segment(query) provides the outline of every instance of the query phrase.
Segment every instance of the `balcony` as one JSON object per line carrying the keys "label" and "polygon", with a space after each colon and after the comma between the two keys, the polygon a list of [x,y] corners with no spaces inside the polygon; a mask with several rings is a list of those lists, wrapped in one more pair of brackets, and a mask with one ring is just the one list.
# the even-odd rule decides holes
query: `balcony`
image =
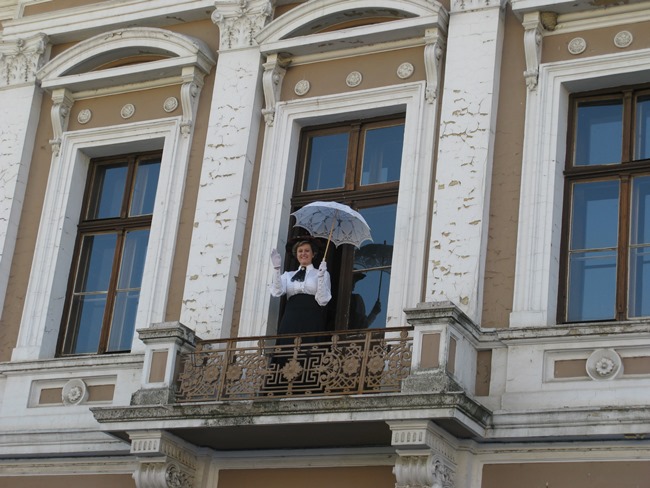
{"label": "balcony", "polygon": [[182,354],[183,371],[178,377],[176,401],[181,403],[210,401],[257,400],[303,396],[353,395],[400,392],[402,380],[409,376],[412,356],[412,340],[408,333],[411,328],[357,330],[284,336],[267,336],[204,341],[199,341],[194,352]]}

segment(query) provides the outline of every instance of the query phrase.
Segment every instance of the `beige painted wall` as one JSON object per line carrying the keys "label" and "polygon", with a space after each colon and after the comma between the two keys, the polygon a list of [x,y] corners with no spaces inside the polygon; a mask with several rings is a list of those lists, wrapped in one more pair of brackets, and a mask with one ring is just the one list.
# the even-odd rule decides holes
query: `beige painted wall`
{"label": "beige painted wall", "polygon": [[135,483],[130,474],[123,474],[119,475],[101,475],[91,476],[85,475],[73,476],[69,475],[55,476],[35,476],[13,477],[0,477],[0,486],[8,488],[86,488],[90,487],[97,488],[135,488]]}
{"label": "beige painted wall", "polygon": [[523,28],[508,6],[505,22],[505,30],[498,111],[490,205],[490,217],[484,286],[482,327],[507,327],[513,299],[518,212],[519,205],[523,132],[525,114],[526,86],[523,74],[525,70],[525,58],[523,48]]}
{"label": "beige painted wall", "polygon": [[89,4],[100,3],[107,0],[51,0],[25,6],[24,12],[23,16],[30,16],[64,9],[84,6]]}
{"label": "beige painted wall", "polygon": [[[641,22],[618,26],[549,36],[544,37],[542,51],[542,62],[546,63],[570,59],[581,58],[632,50],[650,48],[650,22]],[[622,49],[615,46],[613,40],[615,35],[622,30],[628,30],[633,36],[634,40],[629,47]],[[569,54],[568,47],[569,42],[576,37],[581,37],[586,41],[587,47],[585,51],[578,55]]]}
{"label": "beige painted wall", "polygon": [[319,468],[293,469],[225,470],[219,472],[218,488],[302,488],[306,487],[313,488],[364,488],[395,488],[395,479],[390,466],[374,467]]}
{"label": "beige painted wall", "polygon": [[600,462],[578,463],[537,463],[490,465],[484,466],[482,488],[619,488],[647,488],[650,484],[650,461],[641,462]]}

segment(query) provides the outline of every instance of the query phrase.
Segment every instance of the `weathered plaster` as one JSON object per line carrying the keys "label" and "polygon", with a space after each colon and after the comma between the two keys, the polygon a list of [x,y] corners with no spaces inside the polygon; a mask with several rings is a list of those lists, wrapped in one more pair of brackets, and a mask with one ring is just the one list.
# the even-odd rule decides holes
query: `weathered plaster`
{"label": "weathered plaster", "polygon": [[[503,21],[499,7],[486,8],[480,10],[453,14],[450,19],[445,78],[441,110],[439,143],[431,237],[426,301],[449,300],[458,304],[471,319],[480,324],[483,279],[488,227],[489,204],[498,82]],[[467,72],[471,65],[471,77]]]}

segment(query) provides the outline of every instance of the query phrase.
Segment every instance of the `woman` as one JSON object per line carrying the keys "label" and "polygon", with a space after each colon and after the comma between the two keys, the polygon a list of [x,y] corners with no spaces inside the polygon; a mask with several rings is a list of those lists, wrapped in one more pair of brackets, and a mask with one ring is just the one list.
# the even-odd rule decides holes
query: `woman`
{"label": "woman", "polygon": [[271,253],[271,262],[274,269],[273,278],[270,290],[272,296],[279,297],[286,294],[288,298],[283,316],[278,327],[278,335],[325,331],[326,321],[325,307],[331,298],[331,283],[325,260],[322,261],[318,269],[314,268],[312,262],[315,256],[315,249],[309,240],[304,239],[295,243],[292,249],[293,254],[300,264],[299,270],[280,273],[281,257],[277,250],[273,249]]}

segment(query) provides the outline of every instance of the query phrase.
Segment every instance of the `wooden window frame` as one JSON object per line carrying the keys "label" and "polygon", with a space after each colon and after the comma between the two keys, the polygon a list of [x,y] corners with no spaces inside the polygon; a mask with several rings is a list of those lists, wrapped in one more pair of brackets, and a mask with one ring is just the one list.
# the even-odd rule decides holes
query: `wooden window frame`
{"label": "wooden window frame", "polygon": [[[57,356],[99,355],[107,352],[116,294],[126,232],[151,228],[153,213],[144,215],[128,216],[133,197],[135,174],[138,163],[156,159],[162,160],[162,151],[158,151],[131,153],[123,155],[95,158],[90,161],[90,166],[83,197],[83,202],[77,232],[71,268],[66,291],[66,296],[57,346]],[[104,313],[97,352],[79,353],[71,352],[77,338],[78,328],[70,324],[75,284],[80,276],[82,246],[85,236],[104,234],[116,234],[115,251],[107,293],[105,311],[110,309],[110,313]],[[103,218],[89,218],[92,203],[96,203],[96,193],[99,187],[96,177],[99,168],[124,163],[128,166],[119,217]],[[110,351],[114,352],[128,352],[126,351]]]}
{"label": "wooden window frame", "polygon": [[[635,85],[612,90],[602,90],[571,95],[568,116],[567,153],[564,173],[565,181],[563,200],[565,202],[563,211],[560,264],[561,277],[558,289],[558,310],[557,317],[558,323],[573,323],[568,320],[569,268],[569,251],[571,232],[571,212],[573,204],[572,185],[579,183],[615,180],[619,182],[618,233],[616,267],[615,318],[594,320],[600,322],[629,320],[628,314],[630,227],[631,182],[634,177],[650,175],[650,159],[635,160],[636,100],[640,97],[650,95],[650,86],[646,85],[641,86]],[[614,99],[618,96],[622,101],[622,142],[620,162],[600,165],[574,166],[577,123],[577,108],[579,103]]]}
{"label": "wooden window frame", "polygon": [[[361,185],[361,178],[364,149],[364,134],[367,130],[405,124],[405,114],[393,115],[367,119],[359,119],[324,125],[303,128],[301,132],[297,166],[291,205],[292,212],[313,201],[336,201],[345,204],[357,210],[395,203],[398,202],[399,180],[383,183]],[[346,161],[346,169],[343,187],[323,190],[302,190],[306,173],[309,137],[347,132],[350,136]],[[328,268],[332,278],[333,298],[332,302],[336,305],[334,315],[329,319],[330,328],[337,330],[345,329],[348,323],[350,298],[353,287],[352,273],[343,273],[344,270],[352,270],[354,255],[352,246],[342,246],[333,251],[336,255],[335,261],[338,265],[337,269]],[[294,257],[289,253],[286,260],[290,269],[298,265]],[[290,225],[289,238],[295,237],[303,233]]]}

